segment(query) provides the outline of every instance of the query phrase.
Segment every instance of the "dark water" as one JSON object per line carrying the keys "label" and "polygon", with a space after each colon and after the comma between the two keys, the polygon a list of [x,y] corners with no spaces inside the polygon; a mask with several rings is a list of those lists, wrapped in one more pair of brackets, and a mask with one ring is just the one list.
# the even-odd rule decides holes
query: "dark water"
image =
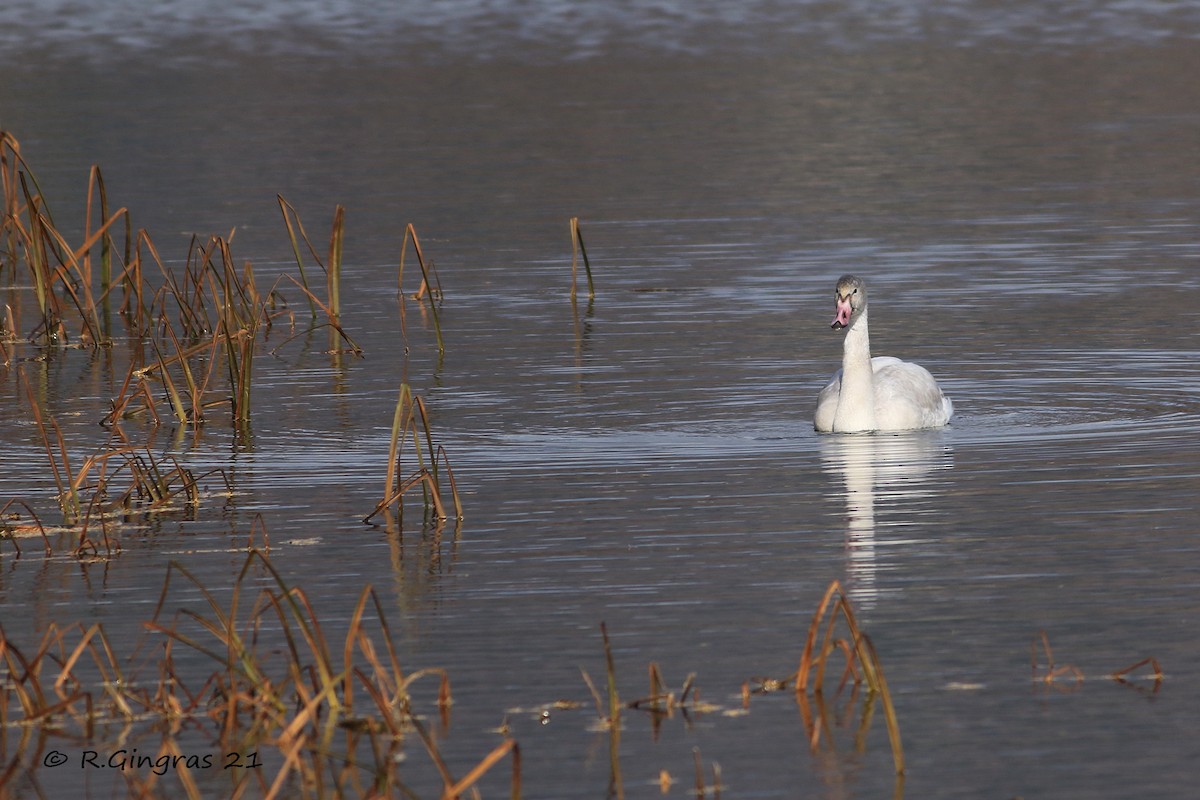
{"label": "dark water", "polygon": [[[29,647],[50,622],[102,621],[115,641],[132,645],[155,606],[169,560],[180,559],[218,593],[238,575],[252,520],[262,514],[279,571],[307,592],[331,630],[348,618],[364,583],[379,588],[407,668],[447,667],[457,697],[445,752],[460,771],[494,746],[505,716],[521,744],[527,797],[602,797],[610,786],[607,742],[589,710],[537,714],[544,703],[590,699],[578,668],[602,676],[601,620],[611,633],[623,695],[638,695],[652,660],[675,686],[694,671],[704,697],[724,708],[652,731],[649,717],[627,715],[620,762],[628,796],[656,796],[660,769],[691,787],[693,747],[721,765],[726,797],[881,797],[894,793],[890,751],[878,717],[862,753],[853,746],[855,719],[843,720],[835,750],[812,756],[790,695],[759,697],[739,715],[742,682],[794,671],[811,614],[831,579],[845,582],[886,667],[906,747],[905,797],[1187,797],[1195,784],[1200,542],[1196,541],[1200,373],[1200,13],[1177,4],[707,4],[640,3],[621,9],[542,3],[156,5],[156,11],[24,3],[0,11],[0,126],[18,136],[59,220],[82,219],[88,165],[101,164],[111,194],[178,267],[192,232],[227,234],[260,276],[289,270],[290,252],[274,197],[282,192],[323,237],[335,203],[347,206],[345,324],[367,355],[332,360],[322,331],[257,359],[252,436],[211,424],[201,431],[133,430],[192,469],[226,468],[233,494],[216,481],[196,512],[173,512],[121,531],[123,554],[104,565],[0,549],[4,634]],[[839,362],[840,336],[828,330],[833,282],[849,270],[871,280],[873,349],[927,365],[957,404],[951,428],[916,434],[827,438],[810,430],[814,395]],[[462,489],[466,520],[438,544],[418,520],[398,536],[360,522],[382,494],[393,405],[403,380],[424,397]],[[103,446],[102,417],[124,374],[103,355],[72,351],[24,364],[77,453]],[[2,374],[0,497],[21,497],[53,517],[53,480],[12,368]],[[414,222],[443,279],[446,356],[437,358],[428,326],[410,315],[406,356],[393,289],[405,223]],[[1030,682],[1029,644],[1039,629],[1088,680],[1049,690]],[[595,303],[569,304],[569,217],[581,217],[598,280]],[[123,793],[111,776],[43,768],[10,791]],[[1149,655],[1168,673],[1161,688],[1117,686],[1103,676]],[[414,786],[436,786],[419,752],[411,754]],[[177,604],[202,603],[197,591],[179,587]],[[496,776],[484,796],[507,791]]]}

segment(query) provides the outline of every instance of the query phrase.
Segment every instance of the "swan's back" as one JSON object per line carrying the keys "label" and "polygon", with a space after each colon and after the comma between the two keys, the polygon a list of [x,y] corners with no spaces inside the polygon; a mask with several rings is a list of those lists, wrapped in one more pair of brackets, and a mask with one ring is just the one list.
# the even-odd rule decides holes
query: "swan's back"
{"label": "swan's back", "polygon": [[948,423],[953,414],[953,403],[943,393],[933,376],[922,366],[890,357],[878,357],[872,359],[874,378],[876,421],[880,430],[901,430],[922,428],[941,427]]}

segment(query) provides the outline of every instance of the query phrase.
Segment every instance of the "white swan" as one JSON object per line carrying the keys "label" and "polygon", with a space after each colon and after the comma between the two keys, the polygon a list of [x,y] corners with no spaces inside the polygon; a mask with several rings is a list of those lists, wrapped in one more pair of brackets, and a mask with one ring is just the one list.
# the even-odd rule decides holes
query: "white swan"
{"label": "white swan", "polygon": [[846,328],[842,367],[818,396],[813,428],[822,432],[892,431],[941,427],[948,423],[953,413],[953,403],[942,392],[933,376],[921,366],[890,357],[871,357],[868,335],[866,282],[855,275],[846,275],[839,279],[836,289],[836,315],[831,326],[835,329]]}

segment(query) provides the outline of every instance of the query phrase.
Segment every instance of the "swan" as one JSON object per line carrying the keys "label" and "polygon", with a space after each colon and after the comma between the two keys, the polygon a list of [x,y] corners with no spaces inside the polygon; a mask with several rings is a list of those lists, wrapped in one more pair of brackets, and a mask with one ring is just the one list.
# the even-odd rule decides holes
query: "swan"
{"label": "swan", "polygon": [[933,376],[923,367],[891,357],[871,357],[868,337],[867,290],[862,277],[846,275],[839,279],[836,288],[836,315],[831,327],[835,329],[846,328],[842,367],[818,395],[813,427],[820,432],[848,432],[893,431],[943,427],[953,415],[953,402],[945,396]]}

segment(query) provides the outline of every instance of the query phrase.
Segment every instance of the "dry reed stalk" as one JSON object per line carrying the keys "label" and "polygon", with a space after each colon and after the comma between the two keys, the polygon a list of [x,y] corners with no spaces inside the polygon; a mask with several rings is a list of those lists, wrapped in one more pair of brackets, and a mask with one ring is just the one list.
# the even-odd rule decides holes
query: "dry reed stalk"
{"label": "dry reed stalk", "polygon": [[[443,297],[441,285],[431,262],[427,265],[414,227],[410,222],[406,227],[402,244],[399,262],[397,283],[401,309],[402,331],[404,327],[404,301],[403,282],[405,259],[408,242],[412,241],[414,250],[422,276],[422,281],[413,298],[418,301],[428,297],[428,304],[434,328],[439,356],[444,354],[444,345],[437,306],[437,301]],[[432,273],[434,279],[433,283],[429,280]]]}
{"label": "dry reed stalk", "polygon": [[0,525],[8,535],[7,537],[17,551],[19,557],[21,552],[14,534],[7,524],[9,508],[15,505],[22,506],[33,521],[42,538],[44,549],[44,555],[48,556],[52,554],[52,550],[47,533],[36,513],[25,501],[18,499],[10,499],[0,507]]}
{"label": "dry reed stalk", "polygon": [[1115,680],[1121,681],[1141,667],[1149,665],[1153,670],[1150,676],[1155,680],[1156,684],[1162,681],[1164,677],[1161,667],[1157,659],[1153,657],[1148,657],[1138,661],[1131,665],[1112,673],[1111,678]]}
{"label": "dry reed stalk", "polygon": [[[825,668],[830,654],[840,648],[845,655],[848,672],[852,663],[861,665],[863,679],[872,697],[877,697],[882,701],[897,776],[904,773],[904,761],[898,721],[878,655],[871,641],[859,627],[851,606],[839,583],[836,579],[828,587],[810,624],[800,664],[795,677],[795,692],[798,701],[807,701],[810,671],[816,669],[812,692],[819,698],[823,690]],[[839,618],[843,621],[849,632],[849,642],[836,646],[832,638],[835,625]],[[816,651],[818,633],[826,615],[828,620],[822,646]],[[821,729],[813,727],[813,745]],[[859,682],[855,671],[855,684]]]}
{"label": "dry reed stalk", "polygon": [[[344,235],[344,224],[345,210],[341,205],[336,206],[332,225],[327,266],[319,256],[304,228],[296,209],[281,196],[277,195],[289,239],[300,276],[299,282],[291,275],[284,276],[300,289],[308,300],[312,318],[317,319],[317,308],[321,309],[331,330],[330,351],[339,351],[338,338],[356,355],[362,355],[362,349],[346,332],[341,324],[340,289]],[[323,302],[313,292],[304,269],[304,260],[301,254],[301,240],[313,259],[326,275],[327,301]]]}
{"label": "dry reed stalk", "polygon": [[[442,502],[440,484],[437,473],[439,456],[446,463],[451,484],[456,513],[461,520],[461,504],[444,449],[434,447],[428,411],[422,398],[413,394],[408,384],[402,384],[393,417],[383,500],[363,519],[368,523],[377,515],[401,500],[404,494],[412,487],[418,485],[422,486],[426,510],[432,510],[438,520],[449,519]],[[417,461],[417,470],[405,478],[399,477],[403,474],[402,459],[404,442],[411,437]],[[425,450],[421,447],[421,432],[424,432]],[[430,453],[430,464],[426,466],[425,452]]]}
{"label": "dry reed stalk", "polygon": [[[1077,684],[1081,683],[1084,679],[1083,673],[1076,667],[1069,664],[1056,667],[1046,631],[1042,628],[1031,642],[1031,663],[1033,679],[1046,684],[1050,684],[1062,677],[1068,675],[1072,676]],[[1038,678],[1039,668],[1037,654],[1037,649],[1039,642],[1042,646],[1047,664],[1045,674]]]}
{"label": "dry reed stalk", "polygon": [[519,797],[519,752],[515,739],[508,738],[488,754],[466,775],[451,786],[446,788],[443,793],[443,799],[457,798],[464,792],[472,787],[493,766],[507,755],[513,753],[514,770],[513,775],[513,797]]}
{"label": "dry reed stalk", "polygon": [[434,472],[436,475],[436,466],[439,460],[445,464],[446,472],[455,511],[455,517],[458,521],[464,519],[463,509],[453,472],[449,460],[448,456],[443,446],[439,444],[437,447],[437,454],[434,460]]}
{"label": "dry reed stalk", "polygon": [[[52,282],[61,284],[63,291],[68,295],[79,314],[82,326],[81,337],[89,337],[92,344],[103,343],[102,327],[91,288],[90,264],[85,266],[87,257],[97,242],[104,243],[108,238],[108,229],[117,221],[127,216],[127,209],[121,208],[105,221],[99,228],[87,235],[83,244],[72,250],[65,240],[45,219],[40,226],[44,234],[52,238],[57,246],[51,249],[57,254],[59,263],[52,276]],[[72,274],[78,279],[73,281]],[[53,291],[52,285],[48,290]]]}
{"label": "dry reed stalk", "polygon": [[[329,253],[329,266],[327,270],[327,295],[329,299],[330,319],[336,329],[340,324],[341,309],[340,298],[340,288],[344,232],[345,208],[339,204],[335,208],[330,240]],[[331,331],[330,350],[336,349],[336,341]]]}
{"label": "dry reed stalk", "polygon": [[[19,252],[24,252],[42,319],[35,332],[42,331],[47,344],[60,342],[66,334],[63,306],[57,295],[58,286],[76,308],[81,326],[80,337],[85,344],[99,344],[107,341],[92,292],[91,250],[98,242],[101,246],[103,263],[111,265],[110,228],[122,218],[129,230],[128,212],[123,208],[109,215],[106,196],[101,199],[101,226],[91,231],[93,186],[99,181],[100,191],[104,195],[102,178],[93,177],[89,182],[87,216],[83,243],[78,247],[71,247],[55,227],[32,173],[17,152],[0,145],[0,160],[7,162],[0,167],[4,180],[6,252],[15,276]],[[25,169],[17,170],[18,163]]]}
{"label": "dry reed stalk", "polygon": [[39,405],[34,397],[33,390],[23,368],[18,368],[19,382],[24,386],[34,419],[49,459],[58,491],[59,504],[69,525],[77,519],[82,507],[78,496],[75,492],[75,484],[65,443],[58,425],[52,417],[48,423],[53,427],[58,451],[57,458]]}
{"label": "dry reed stalk", "polygon": [[[110,216],[106,189],[100,168],[96,165],[92,165],[89,175],[87,198],[85,210],[85,240],[90,238],[90,226],[93,214],[93,195],[98,196],[99,214],[101,220],[108,220],[120,215],[125,220],[125,233],[124,262],[128,264],[132,242],[132,225],[129,213],[123,208]],[[106,296],[112,284],[112,266],[114,242],[111,235],[107,231],[100,240],[101,249],[100,264],[100,287],[102,296]],[[92,282],[91,267],[91,251],[88,247],[81,262],[84,282],[90,286]],[[105,317],[107,337],[107,307]]]}
{"label": "dry reed stalk", "polygon": [[19,177],[29,220],[28,229],[24,228],[16,217],[12,220],[23,240],[27,266],[30,271],[38,307],[42,321],[36,330],[44,330],[44,341],[49,344],[58,338],[61,325],[61,308],[52,286],[48,247],[50,238],[43,230],[48,223],[41,211],[41,197],[30,192],[24,172]]}
{"label": "dry reed stalk", "polygon": [[142,396],[146,403],[142,411],[150,411],[156,425],[159,421],[157,415],[153,409],[153,398],[146,389],[146,383],[139,377],[137,381],[137,387],[133,388],[135,375],[138,371],[139,362],[135,359],[131,361],[120,389],[115,397],[110,399],[110,411],[100,422],[102,427],[116,427],[122,419],[130,418],[141,412],[126,410],[136,396]]}
{"label": "dry reed stalk", "polygon": [[317,318],[315,299],[310,289],[304,267],[304,260],[301,254],[297,230],[313,257],[320,264],[319,260],[304,229],[298,213],[294,207],[280,195],[276,195],[279,204],[294,256],[301,278],[301,286],[309,300],[310,309],[313,320]]}
{"label": "dry reed stalk", "polygon": [[589,261],[583,239],[578,217],[571,217],[570,222],[570,227],[572,246],[572,279],[570,295],[571,301],[575,300],[577,292],[577,266],[578,258],[582,256],[588,288],[588,300],[594,299],[595,295],[592,274]]}
{"label": "dry reed stalk", "polygon": [[695,781],[694,788],[694,794],[701,799],[711,795],[715,800],[719,800],[721,791],[721,769],[717,762],[712,762],[712,781],[711,792],[705,777],[700,749],[697,745],[693,750],[693,761]]}
{"label": "dry reed stalk", "polygon": [[617,690],[614,661],[610,642],[607,631],[606,624],[602,621],[600,625],[604,645],[606,668],[609,724],[614,727],[619,726],[621,705]]}
{"label": "dry reed stalk", "polygon": [[656,662],[651,662],[648,667],[649,683],[649,694],[645,697],[626,702],[624,708],[644,710],[657,714],[670,716],[676,708],[686,707],[698,700],[698,693],[695,686],[696,673],[690,673],[685,680],[678,694],[668,689]]}
{"label": "dry reed stalk", "polygon": [[19,169],[24,168],[28,171],[20,152],[20,145],[16,138],[6,131],[0,130],[0,195],[3,201],[0,219],[0,232],[4,246],[0,266],[11,266],[10,283],[15,281],[15,266],[18,259],[18,237],[15,223],[24,210],[17,190]]}

